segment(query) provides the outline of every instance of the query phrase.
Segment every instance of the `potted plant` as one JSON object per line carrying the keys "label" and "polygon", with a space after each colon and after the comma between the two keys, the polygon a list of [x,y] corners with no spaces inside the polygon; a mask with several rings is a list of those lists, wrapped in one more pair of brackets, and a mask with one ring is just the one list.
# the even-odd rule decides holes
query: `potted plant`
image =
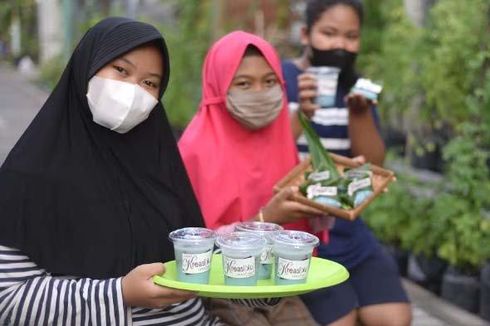
{"label": "potted plant", "polygon": [[490,256],[490,220],[484,217],[483,210],[490,205],[490,176],[486,161],[490,154],[482,149],[482,145],[485,141],[484,135],[486,131],[484,126],[478,123],[468,122],[463,124],[458,128],[459,136],[455,137],[444,149],[444,157],[448,164],[448,168],[445,175],[448,182],[448,190],[437,197],[430,212],[434,222],[444,229],[438,249],[438,256],[449,262],[450,266],[444,276],[441,296],[463,308],[476,313],[479,309],[480,269]]}

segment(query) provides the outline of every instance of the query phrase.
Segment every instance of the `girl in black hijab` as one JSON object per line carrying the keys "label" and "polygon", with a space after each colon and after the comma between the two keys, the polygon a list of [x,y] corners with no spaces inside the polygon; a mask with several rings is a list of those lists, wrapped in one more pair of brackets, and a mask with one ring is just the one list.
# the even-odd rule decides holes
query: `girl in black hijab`
{"label": "girl in black hijab", "polygon": [[[87,32],[75,50],[58,84],[38,114],[8,156],[0,171],[0,324],[125,324],[140,321],[181,325],[214,324],[205,313],[200,300],[191,293],[160,287],[152,283],[151,276],[165,271],[162,262],[174,259],[172,246],[168,240],[168,232],[186,226],[202,226],[202,218],[183,166],[162,105],[159,101],[169,81],[169,63],[166,45],[160,33],[152,26],[123,18],[109,18],[100,22]],[[139,306],[159,309],[126,308]]]}

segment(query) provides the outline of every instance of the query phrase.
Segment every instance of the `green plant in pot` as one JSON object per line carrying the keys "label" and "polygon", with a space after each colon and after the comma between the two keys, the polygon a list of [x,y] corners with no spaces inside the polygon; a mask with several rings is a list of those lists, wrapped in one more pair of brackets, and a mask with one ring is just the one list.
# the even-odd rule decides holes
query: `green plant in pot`
{"label": "green plant in pot", "polygon": [[410,228],[413,228],[413,221],[423,214],[424,209],[427,204],[425,201],[419,199],[412,189],[415,188],[416,180],[402,173],[397,173],[397,181],[391,185],[388,193],[380,197],[367,208],[365,214],[365,221],[376,235],[388,252],[393,255],[398,264],[399,270],[401,275],[406,275],[408,259],[408,250],[412,248],[408,240],[407,235]]}
{"label": "green plant in pot", "polygon": [[484,217],[483,212],[490,207],[490,180],[487,162],[490,155],[484,148],[486,128],[483,124],[468,122],[461,125],[458,130],[459,135],[452,140],[444,149],[444,157],[447,163],[446,179],[448,183],[446,191],[437,197],[430,212],[435,222],[443,231],[437,254],[451,265],[444,277],[441,296],[472,312],[479,312],[479,291],[480,287],[479,278],[480,269],[490,257],[490,220]]}

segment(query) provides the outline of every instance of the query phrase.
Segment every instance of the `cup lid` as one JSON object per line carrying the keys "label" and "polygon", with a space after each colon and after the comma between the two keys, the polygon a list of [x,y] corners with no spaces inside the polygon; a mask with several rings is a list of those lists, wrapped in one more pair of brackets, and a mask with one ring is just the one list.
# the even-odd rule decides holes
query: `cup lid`
{"label": "cup lid", "polygon": [[312,73],[339,73],[341,69],[337,67],[329,66],[311,66],[307,68],[306,71]]}
{"label": "cup lid", "polygon": [[217,236],[216,244],[221,248],[241,250],[254,250],[262,248],[266,245],[266,240],[261,236],[257,234],[250,232],[243,232],[238,231],[225,234]]}
{"label": "cup lid", "polygon": [[275,245],[287,246],[292,247],[298,248],[307,247],[315,247],[319,245],[319,238],[307,232],[291,230],[283,230],[274,234],[273,239]]}
{"label": "cup lid", "polygon": [[190,242],[195,243],[203,241],[215,241],[216,235],[214,231],[206,228],[198,227],[187,227],[172,231],[169,235],[169,239],[174,242],[179,241]]}
{"label": "cup lid", "polygon": [[274,223],[254,221],[246,221],[248,222],[243,222],[235,226],[236,231],[252,232],[263,235],[267,235],[278,231],[283,230],[283,227],[279,225]]}

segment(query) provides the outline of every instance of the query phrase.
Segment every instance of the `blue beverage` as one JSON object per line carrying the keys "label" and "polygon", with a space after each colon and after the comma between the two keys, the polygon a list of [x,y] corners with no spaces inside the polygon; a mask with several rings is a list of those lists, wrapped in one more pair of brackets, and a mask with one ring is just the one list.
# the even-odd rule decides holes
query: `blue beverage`
{"label": "blue beverage", "polygon": [[225,284],[229,285],[252,286],[257,284],[258,276],[257,270],[258,272],[260,265],[260,256],[253,256],[238,258],[222,255],[224,275]]}
{"label": "blue beverage", "polygon": [[319,240],[317,237],[306,232],[288,230],[284,230],[275,234],[273,238],[273,250],[275,257],[275,272],[274,276],[275,284],[279,285],[283,285],[305,283],[307,279],[313,248],[319,244]]}
{"label": "blue beverage", "polygon": [[266,244],[266,240],[262,236],[247,232],[234,232],[227,234],[218,236],[216,243],[222,250],[222,257],[225,285],[241,285],[245,286],[256,285],[258,278],[258,272],[260,264],[260,256]]}
{"label": "blue beverage", "polygon": [[272,268],[274,261],[274,256],[272,252],[272,237],[274,233],[283,229],[280,225],[272,223],[252,221],[244,222],[236,226],[236,231],[250,232],[262,236],[267,242],[267,243],[262,252],[260,258],[260,263],[258,275],[258,279],[269,279],[271,276]]}
{"label": "blue beverage", "polygon": [[209,283],[209,276],[213,249],[216,236],[213,231],[205,228],[195,228],[191,227],[177,230],[170,233],[169,237],[174,244],[174,248],[177,272],[177,279],[183,282],[205,284]]}
{"label": "blue beverage", "polygon": [[335,103],[338,80],[340,69],[335,67],[320,66],[322,67],[309,67],[307,70],[308,73],[314,74],[317,80],[317,94],[316,103],[322,108],[334,107]]}

